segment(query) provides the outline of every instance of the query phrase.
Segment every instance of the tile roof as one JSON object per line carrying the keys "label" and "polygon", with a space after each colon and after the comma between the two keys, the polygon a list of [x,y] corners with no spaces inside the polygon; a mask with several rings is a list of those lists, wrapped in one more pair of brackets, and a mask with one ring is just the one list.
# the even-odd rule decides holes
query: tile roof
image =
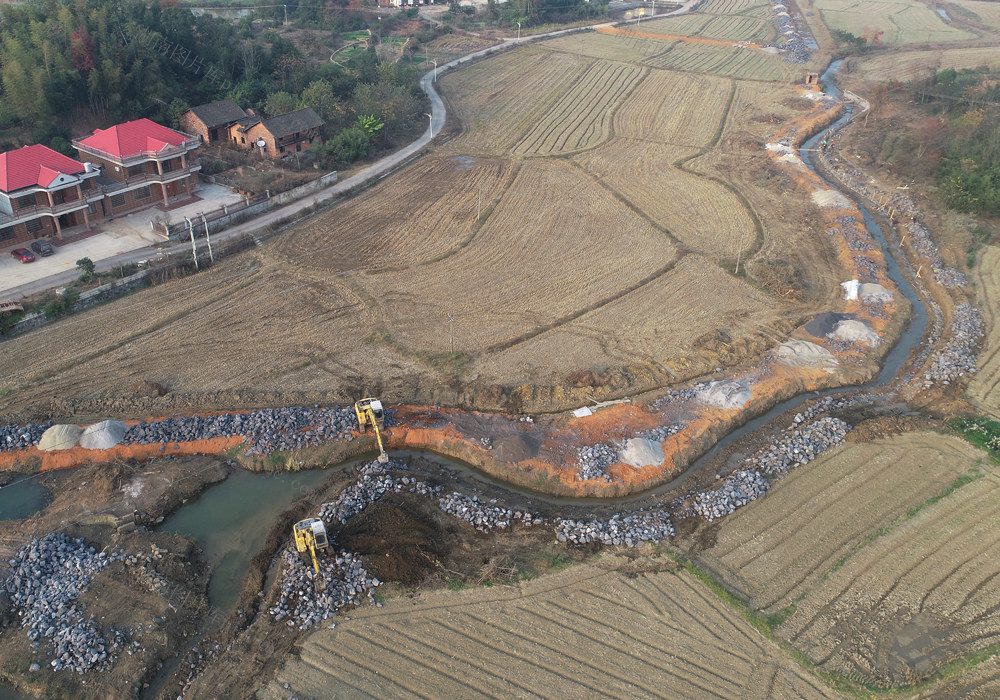
{"label": "tile roof", "polygon": [[191,137],[156,123],[146,118],[143,118],[110,127],[104,130],[95,130],[91,136],[75,141],[74,145],[80,150],[93,149],[109,154],[118,159],[123,159],[148,153],[156,153],[172,146],[179,146]]}
{"label": "tile roof", "polygon": [[242,109],[230,98],[194,107],[190,110],[197,118],[209,128],[231,124],[247,116],[246,112]]}
{"label": "tile roof", "polygon": [[0,154],[0,191],[11,192],[24,188],[34,186],[48,187],[62,175],[74,176],[85,171],[85,164],[63,155],[43,145],[36,144]]}
{"label": "tile roof", "polygon": [[324,122],[313,109],[307,107],[296,111],[262,120],[262,124],[270,133],[279,138],[322,126]]}

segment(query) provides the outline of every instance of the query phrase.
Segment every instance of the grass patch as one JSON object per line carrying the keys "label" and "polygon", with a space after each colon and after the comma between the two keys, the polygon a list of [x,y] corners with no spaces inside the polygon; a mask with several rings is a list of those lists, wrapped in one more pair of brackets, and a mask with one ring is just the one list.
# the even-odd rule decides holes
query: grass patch
{"label": "grass patch", "polygon": [[972,444],[988,452],[993,462],[1000,463],[1000,422],[984,417],[976,417],[970,418],[954,417],[949,422],[949,426],[955,430],[965,439]]}
{"label": "grass patch", "polygon": [[466,582],[462,579],[449,577],[447,580],[447,589],[451,591],[460,591],[464,590],[467,586]]}

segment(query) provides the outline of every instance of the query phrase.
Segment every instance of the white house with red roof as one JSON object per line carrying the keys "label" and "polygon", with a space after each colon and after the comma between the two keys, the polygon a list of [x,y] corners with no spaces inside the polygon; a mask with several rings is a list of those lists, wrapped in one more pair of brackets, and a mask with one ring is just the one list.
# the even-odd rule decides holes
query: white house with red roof
{"label": "white house with red roof", "polygon": [[189,198],[198,186],[198,173],[202,166],[189,154],[199,147],[200,141],[197,137],[165,127],[145,118],[94,131],[92,135],[74,140],[73,144],[84,160],[93,163],[101,169],[101,185],[105,195],[103,215],[109,217],[154,205],[162,201],[164,208],[169,208],[171,198]]}
{"label": "white house with red roof", "polygon": [[70,158],[42,145],[32,145],[0,154],[0,247],[55,234],[61,237],[64,228],[82,225],[90,228],[90,214],[99,212],[100,201],[104,196],[97,182],[99,172],[94,166]]}

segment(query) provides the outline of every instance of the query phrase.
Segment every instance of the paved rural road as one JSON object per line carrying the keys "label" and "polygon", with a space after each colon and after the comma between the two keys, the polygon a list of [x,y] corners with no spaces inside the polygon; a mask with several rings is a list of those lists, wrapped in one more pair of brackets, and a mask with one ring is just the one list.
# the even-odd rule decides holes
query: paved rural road
{"label": "paved rural road", "polygon": [[[420,85],[431,101],[431,114],[427,131],[411,144],[363,169],[353,176],[282,207],[270,210],[259,216],[213,235],[213,240],[220,241],[253,232],[279,220],[286,219],[319,202],[338,197],[373,178],[383,177],[426,147],[443,128],[447,117],[445,106],[433,85],[436,76],[467,63],[473,62],[490,55],[506,51],[518,45],[578,32],[587,31],[594,27],[578,27],[514,39],[505,39],[502,43],[467,55],[438,67],[421,78]],[[180,242],[164,247],[151,247],[142,248],[95,262],[97,272],[106,272],[122,265],[151,260],[171,253],[182,253],[190,248],[190,242]],[[71,269],[9,289],[3,295],[8,298],[17,299],[71,283],[79,277],[79,270]],[[699,0],[687,0],[678,10],[656,16],[665,17],[689,12]]]}

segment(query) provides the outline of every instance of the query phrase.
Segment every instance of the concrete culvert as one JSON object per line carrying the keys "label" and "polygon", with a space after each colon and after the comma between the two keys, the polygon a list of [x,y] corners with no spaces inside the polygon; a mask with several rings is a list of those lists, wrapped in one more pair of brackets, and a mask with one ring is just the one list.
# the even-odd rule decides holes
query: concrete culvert
{"label": "concrete culvert", "polygon": [[642,438],[631,438],[625,442],[624,446],[620,453],[620,460],[636,468],[641,468],[647,466],[657,466],[663,462],[664,456],[660,443],[653,440]]}
{"label": "concrete culvert", "polygon": [[48,428],[42,435],[38,444],[38,449],[44,451],[50,451],[70,449],[79,445],[83,429],[79,426],[68,424],[57,424]]}
{"label": "concrete culvert", "polygon": [[110,449],[121,442],[127,429],[126,423],[120,421],[106,420],[87,427],[80,438],[80,445],[87,449]]}

